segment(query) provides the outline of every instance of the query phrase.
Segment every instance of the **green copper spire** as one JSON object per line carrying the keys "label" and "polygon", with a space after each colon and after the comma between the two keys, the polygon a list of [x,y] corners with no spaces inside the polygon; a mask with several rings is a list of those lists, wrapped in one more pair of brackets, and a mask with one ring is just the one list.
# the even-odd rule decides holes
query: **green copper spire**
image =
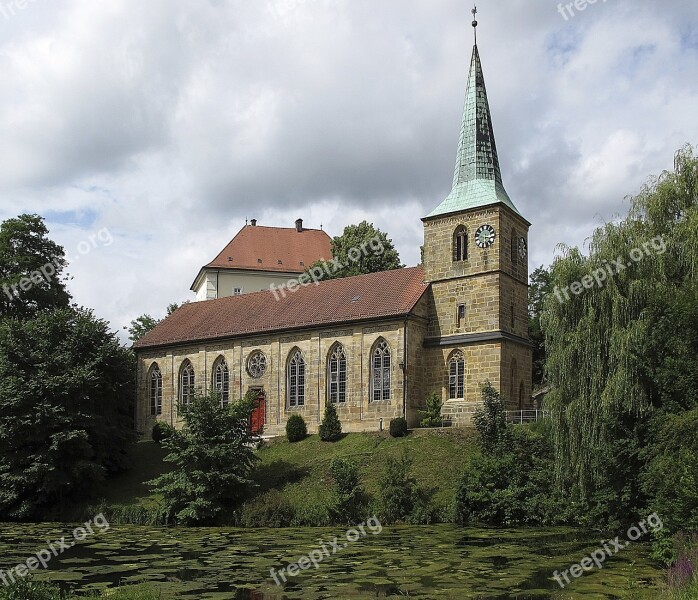
{"label": "green copper spire", "polygon": [[[477,45],[475,44],[471,61],[465,104],[452,191],[449,196],[426,218],[485,206],[502,202],[519,215],[518,211],[509,197],[503,185],[483,73]],[[477,21],[473,21],[473,26],[477,28]]]}

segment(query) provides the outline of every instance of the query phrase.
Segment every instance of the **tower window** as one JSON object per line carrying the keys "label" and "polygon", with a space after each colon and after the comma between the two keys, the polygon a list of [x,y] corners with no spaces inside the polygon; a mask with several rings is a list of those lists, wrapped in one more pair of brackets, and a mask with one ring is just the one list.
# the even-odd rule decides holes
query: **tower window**
{"label": "tower window", "polygon": [[517,245],[517,234],[516,230],[512,230],[511,237],[511,251],[510,249],[511,257],[510,255],[512,265],[516,265],[518,261],[517,260],[517,254],[518,250]]}
{"label": "tower window", "polygon": [[454,231],[453,254],[453,258],[454,262],[465,261],[468,257],[468,237],[466,228],[461,225]]}
{"label": "tower window", "polygon": [[515,311],[514,304],[512,303],[510,308],[511,310],[511,326],[513,330],[515,327]]}
{"label": "tower window", "polygon": [[233,290],[233,295],[235,296],[239,296],[243,294],[243,288],[241,287],[234,287]]}
{"label": "tower window", "polygon": [[462,327],[466,314],[466,308],[465,304],[459,304],[457,307],[457,324],[458,328]]}

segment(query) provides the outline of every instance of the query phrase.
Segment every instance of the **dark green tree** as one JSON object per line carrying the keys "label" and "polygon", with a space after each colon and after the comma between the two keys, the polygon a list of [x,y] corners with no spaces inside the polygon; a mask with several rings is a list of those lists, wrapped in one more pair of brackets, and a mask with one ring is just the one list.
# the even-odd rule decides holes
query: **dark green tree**
{"label": "dark green tree", "polygon": [[319,427],[319,435],[321,440],[331,442],[339,440],[342,435],[342,430],[341,423],[338,416],[335,405],[329,402],[326,406],[324,415],[321,423]]}
{"label": "dark green tree", "polygon": [[50,507],[59,509],[74,499],[85,499],[109,473],[121,471],[129,464],[128,451],[133,438],[134,356],[121,346],[105,321],[96,318],[86,309],[66,308],[41,312],[31,319],[6,319],[0,322],[0,516],[7,519],[41,518],[43,509]]}
{"label": "dark green tree", "polygon": [[483,453],[490,454],[500,452],[507,447],[510,436],[511,427],[506,420],[506,409],[500,395],[488,381],[482,387],[482,394],[483,406],[477,408],[473,416],[473,422],[479,434],[479,443]]}
{"label": "dark green tree", "polygon": [[[323,278],[328,279],[336,279],[403,268],[399,255],[392,242],[387,235],[366,221],[364,221],[357,225],[350,225],[345,228],[342,235],[334,237],[331,245],[334,264],[341,265],[341,269],[334,267]],[[323,262],[319,261],[310,267],[307,271],[312,272],[314,268],[322,269]]]}
{"label": "dark green tree", "polygon": [[425,411],[419,411],[422,417],[420,424],[421,427],[426,428],[440,427],[443,425],[443,421],[441,412],[443,403],[439,394],[434,392],[427,398]]}
{"label": "dark green tree", "polygon": [[546,358],[545,345],[545,339],[541,325],[541,316],[543,312],[545,299],[552,293],[552,278],[550,272],[542,266],[534,270],[530,277],[529,295],[528,299],[529,307],[529,337],[533,345],[533,382],[534,388],[543,386],[545,378],[545,362]]}
{"label": "dark green tree", "polygon": [[43,218],[37,215],[23,214],[16,218],[8,219],[0,224],[0,318],[7,317],[28,318],[40,311],[68,307],[72,298],[65,288],[63,272],[67,264],[63,248],[48,238],[48,231]]}
{"label": "dark green tree", "polygon": [[219,397],[214,391],[206,395],[197,395],[188,406],[180,405],[177,410],[184,420],[184,428],[173,432],[161,445],[169,452],[164,460],[174,464],[174,470],[149,482],[155,492],[163,496],[167,512],[181,525],[200,525],[213,524],[225,512],[230,512],[238,508],[253,484],[249,474],[258,459],[254,447],[257,437],[249,428],[249,421],[255,405],[256,393],[252,391],[240,400],[221,408]]}
{"label": "dark green tree", "polygon": [[415,507],[418,490],[417,481],[409,474],[414,461],[404,452],[399,458],[391,457],[387,459],[385,472],[381,476],[379,484],[381,513],[385,523],[407,522]]}
{"label": "dark green tree", "polygon": [[355,524],[364,517],[362,513],[366,503],[366,497],[361,485],[359,471],[356,464],[346,459],[336,458],[331,463],[330,470],[335,482],[334,499],[330,512],[330,517],[333,522],[344,525]]}

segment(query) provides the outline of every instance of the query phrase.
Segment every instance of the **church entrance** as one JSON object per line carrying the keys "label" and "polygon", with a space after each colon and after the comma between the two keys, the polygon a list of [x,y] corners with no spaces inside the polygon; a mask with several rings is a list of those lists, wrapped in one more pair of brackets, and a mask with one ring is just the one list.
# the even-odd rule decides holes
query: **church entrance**
{"label": "church entrance", "polygon": [[266,396],[263,390],[257,389],[253,390],[253,391],[257,392],[257,399],[256,397],[253,411],[250,417],[249,426],[251,431],[256,434],[261,434],[265,425],[266,413]]}

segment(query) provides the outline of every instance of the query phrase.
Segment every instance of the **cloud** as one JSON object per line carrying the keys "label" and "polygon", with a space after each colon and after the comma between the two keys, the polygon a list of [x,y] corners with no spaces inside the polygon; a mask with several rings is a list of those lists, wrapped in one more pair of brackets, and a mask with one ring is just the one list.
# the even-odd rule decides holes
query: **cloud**
{"label": "cloud", "polygon": [[[71,266],[71,288],[77,301],[93,307],[118,328],[145,311],[162,316],[168,302],[190,297],[189,287],[200,266],[210,260],[250,217],[263,224],[290,226],[298,216],[336,236],[346,225],[367,219],[390,234],[408,265],[418,262],[422,217],[445,198],[450,188],[472,40],[469,11],[457,0],[426,3],[415,0],[176,0],[124,1],[107,5],[86,0],[38,0],[6,20],[0,13],[0,219],[26,212],[45,214],[55,239],[70,248],[104,226],[115,235],[113,246],[93,250]],[[582,244],[596,225],[628,209],[624,196],[637,192],[647,176],[672,167],[674,151],[687,142],[696,143],[698,86],[698,6],[688,0],[677,0],[659,12],[650,0],[611,0],[593,5],[565,22],[553,1],[531,5],[511,0],[480,7],[479,41],[505,183],[511,197],[531,223],[531,265],[550,263],[556,243]]]}

